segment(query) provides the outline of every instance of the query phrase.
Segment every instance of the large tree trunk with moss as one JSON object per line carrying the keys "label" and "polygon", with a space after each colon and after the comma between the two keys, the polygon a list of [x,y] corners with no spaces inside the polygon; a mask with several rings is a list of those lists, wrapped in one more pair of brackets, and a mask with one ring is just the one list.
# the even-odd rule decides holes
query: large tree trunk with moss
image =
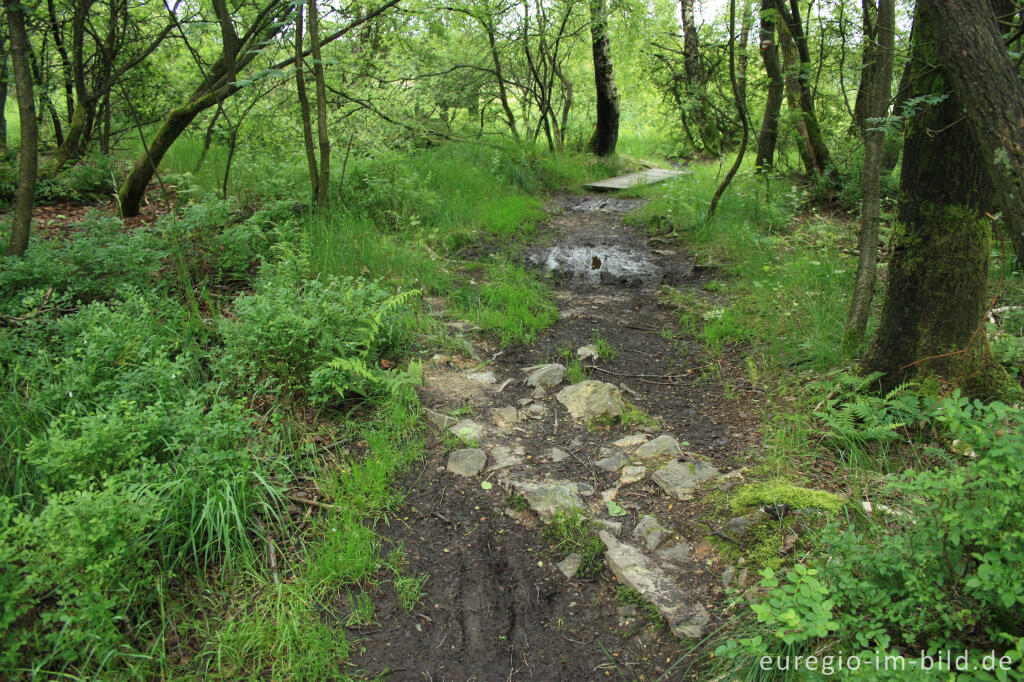
{"label": "large tree trunk with moss", "polygon": [[986,163],[988,175],[993,185],[1005,228],[1020,263],[1024,263],[1024,85],[1019,78],[1001,36],[1002,32],[991,4],[981,1],[966,2],[962,0],[926,0],[929,9],[934,13],[937,35],[936,48],[943,67],[943,73],[958,101],[962,103],[973,139]]}
{"label": "large tree trunk with moss", "polygon": [[779,120],[785,87],[780,59],[778,46],[775,39],[775,20],[772,0],[762,0],[760,14],[760,50],[768,81],[764,113],[758,140],[755,166],[760,169],[771,169],[774,164],[774,154],[777,143]]}
{"label": "large tree trunk with moss", "polygon": [[607,12],[604,0],[589,0],[593,60],[595,77],[597,112],[596,128],[590,144],[591,151],[601,157],[614,154],[617,143],[619,123],[619,100],[615,83],[607,27]]}
{"label": "large tree trunk with moss", "polygon": [[906,380],[936,377],[982,397],[1002,394],[1009,384],[1005,373],[991,357],[983,320],[989,263],[990,227],[982,212],[991,204],[993,193],[987,174],[987,160],[980,152],[963,117],[963,103],[946,87],[935,50],[937,32],[926,2],[917,5],[913,35],[911,80],[915,96],[949,94],[942,102],[923,109],[908,122],[905,138],[898,220],[890,241],[889,285],[878,332],[864,369],[883,372],[882,386],[891,386]]}
{"label": "large tree trunk with moss", "polygon": [[[880,184],[882,157],[885,135],[882,130],[865,124],[871,119],[884,117],[888,111],[894,48],[895,22],[894,0],[878,0],[871,50],[874,62],[870,69],[865,69],[865,77],[871,79],[862,85],[865,101],[862,107],[861,133],[864,141],[864,162],[861,176],[862,196],[861,227],[858,244],[858,266],[846,331],[845,346],[851,350],[858,348],[863,340],[873,298],[877,267],[878,227],[880,212]],[[869,12],[865,3],[865,13]]]}
{"label": "large tree trunk with moss", "polygon": [[33,86],[28,54],[29,48],[22,8],[19,0],[4,0],[11,46],[11,56],[21,129],[18,182],[9,243],[6,250],[8,256],[23,256],[28,246],[38,164],[37,150],[38,132],[35,112]]}

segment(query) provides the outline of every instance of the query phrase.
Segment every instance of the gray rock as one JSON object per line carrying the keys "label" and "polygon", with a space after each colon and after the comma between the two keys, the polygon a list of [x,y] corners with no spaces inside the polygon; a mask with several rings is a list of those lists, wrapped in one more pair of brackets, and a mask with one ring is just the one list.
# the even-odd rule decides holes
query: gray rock
{"label": "gray rock", "polygon": [[556,363],[551,363],[536,368],[527,378],[526,383],[530,387],[542,389],[558,385],[562,382],[566,373],[566,369],[563,365]]}
{"label": "gray rock", "polygon": [[588,380],[563,388],[556,396],[557,400],[564,405],[572,416],[583,421],[588,422],[600,417],[617,417],[623,413],[623,405],[621,391],[612,384],[593,380]]}
{"label": "gray rock", "polygon": [[497,379],[493,371],[480,371],[478,372],[472,372],[465,375],[472,380],[484,384],[493,384],[497,383]]}
{"label": "gray rock", "polygon": [[724,526],[724,530],[737,536],[743,535],[749,528],[769,518],[767,514],[762,510],[758,510],[751,514],[746,516],[735,517],[726,522]]}
{"label": "gray rock", "polygon": [[490,414],[493,421],[499,426],[506,429],[519,422],[524,418],[514,406],[507,406],[499,408],[491,408]]}
{"label": "gray rock", "polygon": [[586,508],[580,497],[579,487],[577,483],[564,481],[552,481],[538,482],[507,479],[503,482],[524,497],[530,506],[545,522],[550,521],[559,510],[566,510],[577,509],[584,512]]}
{"label": "gray rock", "polygon": [[638,482],[644,479],[646,474],[646,467],[641,465],[639,466],[634,466],[625,466],[622,470],[619,484],[622,485]]}
{"label": "gray rock", "polygon": [[558,463],[569,457],[569,453],[557,447],[551,447],[545,452],[545,456],[553,463]]}
{"label": "gray rock", "polygon": [[654,551],[663,540],[669,535],[669,531],[658,522],[656,518],[650,515],[644,515],[640,519],[633,531],[633,537],[639,541],[643,542],[649,551]]}
{"label": "gray rock", "polygon": [[569,555],[564,559],[556,564],[559,570],[568,578],[573,578],[576,574],[580,565],[582,558],[579,554],[574,553]]}
{"label": "gray rock", "polygon": [[605,530],[616,536],[621,532],[623,524],[622,523],[599,518],[595,518],[590,521],[591,525]]}
{"label": "gray rock", "polygon": [[526,410],[532,418],[538,419],[544,416],[548,412],[548,408],[546,405],[539,403],[535,403],[528,406]]}
{"label": "gray rock", "polygon": [[701,638],[710,615],[697,599],[691,599],[685,590],[652,560],[646,556],[637,547],[619,541],[608,532],[602,531],[598,535],[607,548],[605,559],[613,573],[621,583],[633,588],[654,605],[665,618],[673,631],[678,637]]}
{"label": "gray rock", "polygon": [[523,398],[518,400],[518,404],[519,406],[524,408],[534,402],[534,400],[530,398]]}
{"label": "gray rock", "polygon": [[680,447],[676,439],[668,435],[661,435],[654,439],[639,446],[634,453],[634,456],[643,460],[659,457],[677,457],[682,454]]}
{"label": "gray rock", "polygon": [[449,456],[447,464],[448,471],[466,477],[477,476],[486,464],[487,459],[483,450],[476,448],[467,448],[454,451]]}
{"label": "gray rock", "polygon": [[595,466],[607,472],[613,472],[617,471],[627,464],[629,463],[629,457],[623,453],[617,453],[605,457],[594,462]]}
{"label": "gray rock", "polygon": [[624,450],[635,448],[642,445],[648,441],[648,435],[641,433],[639,434],[633,434],[614,441],[614,445]]}
{"label": "gray rock", "polygon": [[722,585],[727,588],[732,582],[734,577],[735,571],[734,566],[728,566],[723,572],[721,576]]}
{"label": "gray rock", "polygon": [[718,469],[707,463],[699,460],[692,462],[685,462],[675,461],[654,472],[652,479],[664,489],[666,493],[680,500],[686,500],[691,499],[694,490],[700,482],[713,478],[720,473]]}
{"label": "gray rock", "polygon": [[433,425],[442,430],[447,429],[456,424],[458,420],[448,415],[432,410],[428,408],[424,408],[423,413],[425,418]]}
{"label": "gray rock", "polygon": [[470,443],[479,442],[486,433],[486,428],[482,425],[470,419],[464,419],[449,428],[449,431],[465,443]]}
{"label": "gray rock", "polygon": [[490,449],[491,465],[488,470],[494,471],[511,467],[523,462],[522,457],[516,455],[513,450],[505,446],[497,446]]}
{"label": "gray rock", "polygon": [[673,563],[681,565],[686,561],[690,551],[690,547],[684,543],[680,543],[672,546],[667,547],[658,551],[657,556],[661,559]]}
{"label": "gray rock", "polygon": [[599,353],[597,347],[591,344],[590,344],[579,347],[576,351],[576,354],[580,361],[584,361],[590,359],[595,360],[599,360]]}
{"label": "gray rock", "polygon": [[617,608],[617,614],[622,618],[631,618],[637,616],[637,611],[636,606],[631,604],[621,605]]}

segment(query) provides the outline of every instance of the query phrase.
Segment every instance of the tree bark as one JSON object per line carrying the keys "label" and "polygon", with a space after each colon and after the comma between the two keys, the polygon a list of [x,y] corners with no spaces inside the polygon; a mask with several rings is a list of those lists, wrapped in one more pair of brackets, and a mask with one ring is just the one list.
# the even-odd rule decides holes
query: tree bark
{"label": "tree bark", "polygon": [[987,174],[993,185],[1005,230],[1011,241],[1019,263],[1024,263],[1024,86],[1018,76],[1004,44],[991,4],[980,0],[925,0],[927,6],[934,14],[937,37],[936,46],[944,77],[967,114],[967,124],[976,145],[986,162]]}
{"label": "tree bark", "polygon": [[878,332],[864,365],[866,370],[882,372],[882,387],[890,387],[906,380],[935,377],[963,388],[969,394],[981,396],[1002,395],[1009,387],[1007,376],[991,356],[983,321],[989,264],[990,228],[982,213],[991,203],[994,194],[986,172],[988,161],[975,142],[962,113],[964,103],[946,87],[935,49],[940,34],[936,29],[930,3],[922,2],[916,7],[911,59],[913,96],[948,93],[946,99],[917,113],[906,126],[898,219],[890,241],[889,284]]}
{"label": "tree bark", "polygon": [[309,30],[311,41],[314,79],[317,98],[317,128],[320,166],[315,200],[319,204],[327,203],[330,177],[330,143],[327,126],[327,99],[325,78],[320,43],[319,17],[316,0],[308,0]]}
{"label": "tree bark", "polygon": [[596,92],[597,115],[595,131],[590,143],[590,148],[596,155],[603,156],[613,155],[617,144],[620,112],[618,95],[615,83],[607,27],[607,12],[604,0],[590,0],[590,24],[592,39],[592,47]]}
{"label": "tree bark", "polygon": [[27,249],[30,233],[32,212],[38,164],[37,148],[38,140],[32,78],[28,52],[29,47],[22,7],[19,0],[4,0],[11,45],[10,49],[21,128],[18,181],[12,223],[10,240],[5,252],[7,256],[22,257]]}
{"label": "tree bark", "polygon": [[[895,26],[895,13],[894,0],[878,0],[876,21],[872,31],[874,39],[871,50],[874,64],[865,74],[872,80],[860,87],[865,91],[865,101],[862,111],[864,116],[861,130],[864,142],[864,162],[861,176],[862,196],[861,227],[858,244],[859,253],[858,265],[844,343],[847,350],[852,351],[858,348],[863,340],[874,294],[877,265],[881,165],[885,134],[882,130],[865,125],[870,118],[882,118],[887,114],[891,89]],[[865,13],[868,6],[865,2]]]}
{"label": "tree bark", "polygon": [[8,136],[7,131],[6,117],[3,113],[7,99],[8,91],[8,70],[7,65],[8,59],[8,55],[5,44],[6,40],[0,37],[0,157],[6,156]]}
{"label": "tree bark", "polygon": [[311,112],[305,81],[303,53],[303,7],[300,3],[296,8],[295,29],[295,70],[296,90],[300,108],[300,120],[311,185],[311,199],[315,202],[319,194],[319,171],[312,131]]}
{"label": "tree bark", "polygon": [[762,0],[760,18],[760,49],[763,63],[768,79],[764,114],[758,139],[755,167],[764,170],[771,169],[774,165],[774,154],[777,143],[779,120],[785,87],[778,45],[775,40],[775,20],[773,14],[773,0]]}
{"label": "tree bark", "polygon": [[812,177],[816,171],[813,148],[808,131],[806,121],[800,110],[800,88],[797,75],[799,68],[799,57],[791,35],[784,22],[778,22],[777,27],[780,51],[782,56],[784,72],[784,85],[787,107],[790,112],[797,112],[794,123],[798,138],[796,146],[807,176]]}
{"label": "tree bark", "polygon": [[[749,30],[750,0],[745,0],[741,25],[741,35],[739,41],[735,38],[735,0],[730,0],[729,9],[729,72],[737,113],[740,119],[742,131],[741,143],[732,165],[713,196],[708,209],[708,218],[713,217],[719,201],[741,165],[748,144],[749,130],[746,102],[746,59],[745,55]],[[736,49],[737,41],[742,56],[737,70]]]}

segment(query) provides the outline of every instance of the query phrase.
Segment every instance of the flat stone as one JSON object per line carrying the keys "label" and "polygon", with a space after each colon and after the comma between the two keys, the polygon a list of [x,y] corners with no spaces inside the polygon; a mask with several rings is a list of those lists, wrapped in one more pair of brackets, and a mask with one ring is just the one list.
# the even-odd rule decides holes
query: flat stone
{"label": "flat stone", "polygon": [[636,606],[631,604],[621,605],[617,608],[617,614],[622,618],[631,618],[637,616],[637,611]]}
{"label": "flat stone", "polygon": [[531,417],[539,419],[540,418],[547,414],[549,408],[545,405],[540,403],[535,403],[528,406],[526,410]]}
{"label": "flat stone", "polygon": [[558,463],[568,458],[570,454],[566,451],[556,447],[550,447],[545,453],[545,457],[554,463]]}
{"label": "flat stone", "polygon": [[626,436],[617,440],[613,443],[615,446],[625,450],[638,447],[648,442],[648,434],[639,433]]}
{"label": "flat stone", "polygon": [[723,572],[721,576],[722,586],[727,587],[732,583],[735,573],[735,568],[732,566],[728,566]]}
{"label": "flat stone", "polygon": [[594,462],[595,466],[607,472],[616,472],[630,462],[629,457],[623,453],[617,453],[598,460]]}
{"label": "flat stone", "polygon": [[449,455],[447,466],[448,471],[466,477],[470,477],[475,476],[480,473],[486,464],[487,459],[483,450],[476,448],[467,448],[454,451]]}
{"label": "flat stone", "polygon": [[622,414],[624,408],[620,389],[611,384],[593,380],[588,380],[563,388],[556,396],[557,400],[566,407],[569,412],[574,418],[588,422],[600,417],[616,417]]}
{"label": "flat stone", "polygon": [[622,523],[599,518],[595,518],[590,521],[591,525],[605,530],[616,536],[621,532],[623,524]]}
{"label": "flat stone", "polygon": [[659,558],[669,562],[681,565],[686,561],[690,552],[690,547],[684,543],[680,543],[661,549],[656,553]]}
{"label": "flat stone", "polygon": [[680,447],[676,439],[668,435],[661,435],[654,439],[639,446],[634,453],[635,457],[645,460],[660,457],[679,457],[682,453]]}
{"label": "flat stone", "polygon": [[595,360],[599,360],[599,353],[597,347],[591,344],[590,344],[579,347],[576,351],[576,354],[579,360],[584,361],[590,359]]}
{"label": "flat stone", "polygon": [[532,509],[546,522],[551,520],[559,510],[566,510],[577,509],[585,512],[585,506],[580,497],[579,485],[575,482],[561,481],[552,481],[538,482],[507,479],[503,482],[524,497]]}
{"label": "flat stone", "polygon": [[479,442],[486,433],[486,428],[482,425],[470,419],[464,419],[449,428],[449,431],[464,442],[469,443]]}
{"label": "flat stone", "polygon": [[559,570],[568,578],[573,578],[576,574],[583,558],[578,554],[574,553],[569,555],[564,559],[556,564]]}
{"label": "flat stone", "polygon": [[433,425],[440,429],[447,429],[456,424],[458,420],[448,415],[427,408],[423,408],[424,417]]}
{"label": "flat stone", "polygon": [[644,515],[640,519],[633,531],[633,537],[639,541],[643,542],[649,551],[654,551],[658,546],[670,532],[660,524],[656,518],[650,515]]}
{"label": "flat stone", "polygon": [[654,605],[665,618],[676,637],[699,638],[703,636],[705,626],[709,620],[709,613],[697,599],[691,600],[685,590],[666,572],[634,546],[619,541],[607,531],[600,531],[598,535],[607,548],[605,559],[609,567],[620,582],[633,588]]}
{"label": "flat stone", "polygon": [[490,414],[493,421],[501,427],[508,428],[524,419],[517,408],[513,406],[507,406],[499,408],[491,408]]}
{"label": "flat stone", "polygon": [[525,407],[529,405],[534,402],[534,400],[530,398],[522,398],[517,401],[519,406],[521,407]]}
{"label": "flat stone", "polygon": [[526,380],[526,384],[531,387],[541,389],[559,385],[563,380],[566,373],[566,367],[557,363],[552,363],[536,367]]}
{"label": "flat stone", "polygon": [[637,466],[630,465],[622,468],[619,484],[622,485],[638,482],[644,479],[646,474],[646,467],[641,465]]}
{"label": "flat stone", "polygon": [[737,536],[743,535],[749,528],[767,519],[768,515],[762,510],[758,510],[750,515],[731,518],[724,525],[723,529]]}
{"label": "flat stone", "polygon": [[494,471],[511,467],[521,463],[523,461],[522,457],[516,455],[511,448],[504,446],[495,446],[490,451],[491,465],[488,470]]}
{"label": "flat stone", "polygon": [[481,371],[479,372],[473,372],[466,375],[471,380],[484,384],[493,384],[497,383],[497,379],[493,371]]}
{"label": "flat stone", "polygon": [[694,490],[700,482],[713,478],[719,474],[719,470],[710,464],[699,460],[692,462],[686,462],[674,461],[653,473],[652,479],[670,495],[679,500],[686,500],[691,499]]}

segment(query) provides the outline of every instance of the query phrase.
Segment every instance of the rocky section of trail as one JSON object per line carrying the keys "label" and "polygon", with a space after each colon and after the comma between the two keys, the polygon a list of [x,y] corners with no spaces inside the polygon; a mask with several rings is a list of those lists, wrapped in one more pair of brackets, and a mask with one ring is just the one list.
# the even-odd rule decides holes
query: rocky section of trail
{"label": "rocky section of trail", "polygon": [[[671,669],[680,676],[684,641],[703,638],[721,620],[715,611],[725,583],[747,581],[746,571],[723,562],[709,545],[706,511],[694,497],[702,488],[735,486],[756,454],[756,394],[723,395],[721,377],[731,371],[727,357],[710,362],[697,348],[673,336],[674,313],[655,304],[659,284],[695,282],[683,253],[651,250],[642,235],[622,225],[622,216],[636,201],[590,196],[561,198],[552,217],[551,243],[529,248],[526,259],[553,274],[561,319],[538,344],[497,352],[476,338],[476,354],[487,362],[438,355],[426,364],[422,400],[438,446],[437,454],[411,484],[408,513],[383,534],[405,545],[415,568],[430,575],[422,613],[378,613],[379,633],[361,633],[366,649],[355,661],[370,674],[391,670],[389,679],[602,679],[607,676],[653,680]],[[541,537],[543,526],[567,514],[581,514],[602,543],[606,568],[596,582],[582,575],[585,557],[549,548]],[[623,587],[654,608],[667,628],[643,627],[631,605],[615,602]],[[572,384],[569,366],[579,360],[587,378]]]}

